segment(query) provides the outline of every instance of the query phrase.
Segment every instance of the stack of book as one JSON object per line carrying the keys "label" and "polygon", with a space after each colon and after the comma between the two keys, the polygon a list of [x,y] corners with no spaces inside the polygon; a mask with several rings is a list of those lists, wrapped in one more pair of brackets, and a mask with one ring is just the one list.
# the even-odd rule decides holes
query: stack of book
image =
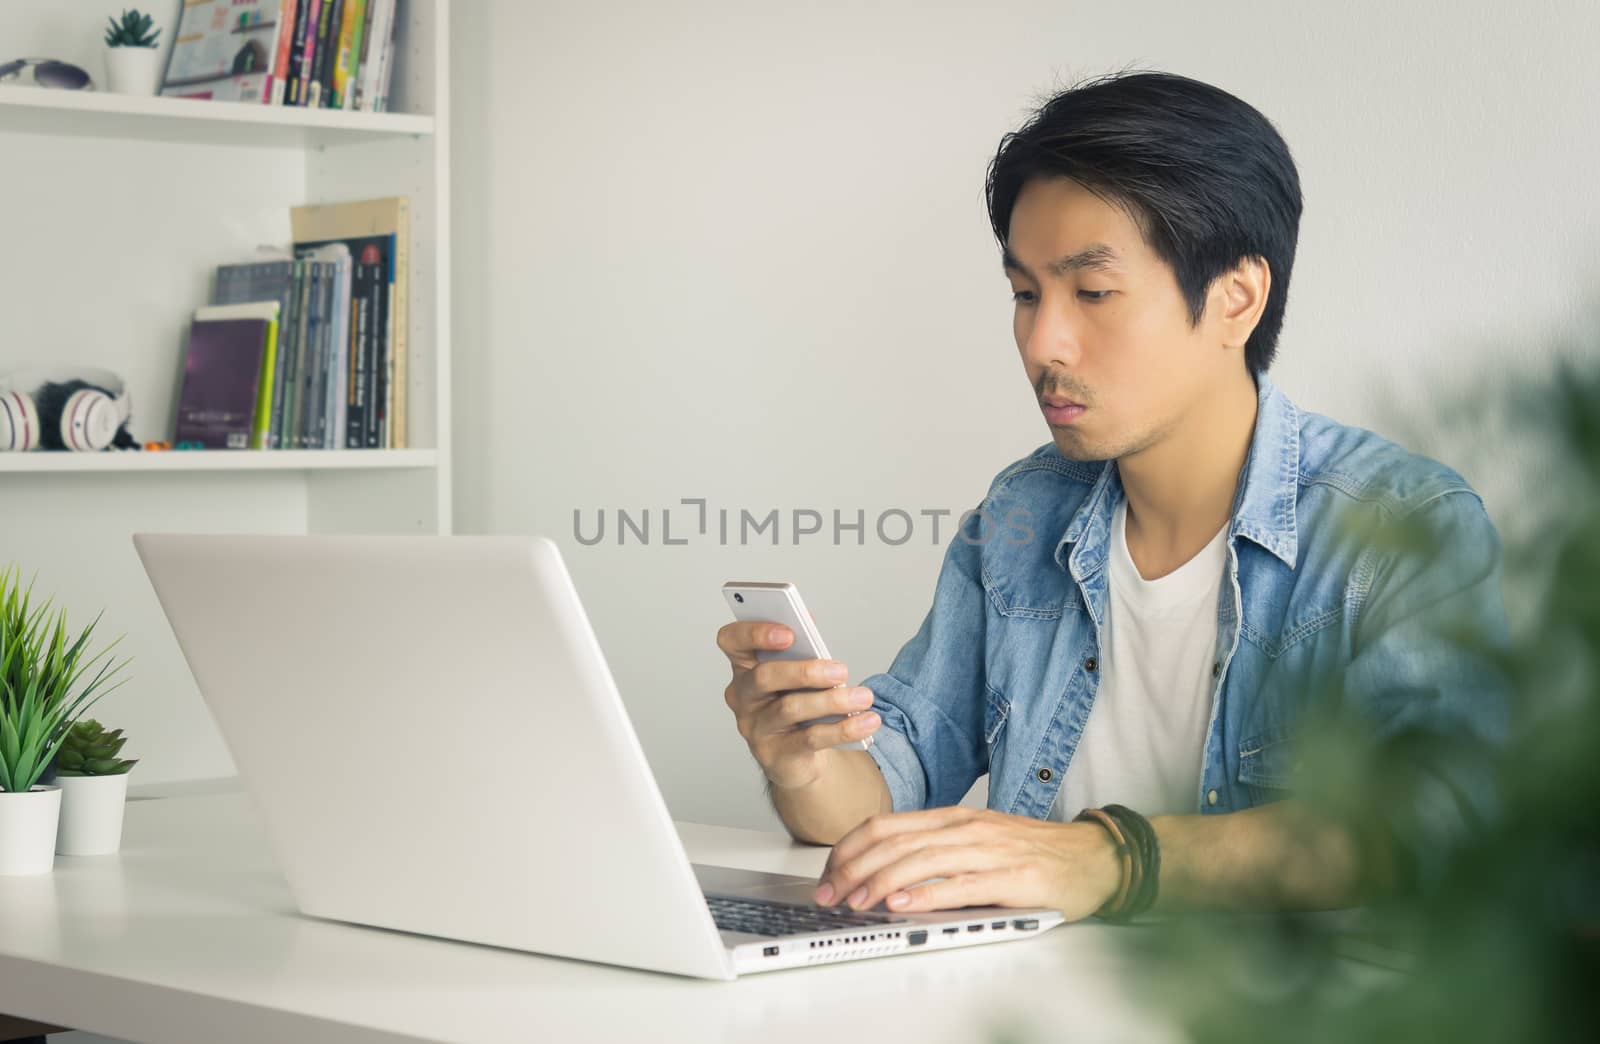
{"label": "stack of book", "polygon": [[406,449],[409,204],[403,196],[383,199],[291,208],[292,254],[218,266],[210,306],[196,311],[190,329],[173,443],[179,448],[332,449]]}
{"label": "stack of book", "polygon": [[185,0],[160,94],[168,96],[366,111],[387,111],[392,73],[399,0]]}

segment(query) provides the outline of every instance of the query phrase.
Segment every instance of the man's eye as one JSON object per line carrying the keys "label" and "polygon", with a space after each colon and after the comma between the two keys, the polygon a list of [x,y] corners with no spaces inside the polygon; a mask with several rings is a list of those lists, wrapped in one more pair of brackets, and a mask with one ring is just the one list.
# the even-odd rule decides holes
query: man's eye
{"label": "man's eye", "polygon": [[[1101,291],[1079,291],[1079,295],[1092,302],[1102,301],[1114,291],[1103,290]],[[1028,291],[1015,291],[1012,296],[1015,303],[1022,304],[1033,304],[1032,293]]]}

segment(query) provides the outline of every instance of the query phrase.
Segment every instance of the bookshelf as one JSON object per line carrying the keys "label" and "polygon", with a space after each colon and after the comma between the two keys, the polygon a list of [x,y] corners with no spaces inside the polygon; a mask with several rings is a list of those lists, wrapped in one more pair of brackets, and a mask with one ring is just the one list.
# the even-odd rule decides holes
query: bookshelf
{"label": "bookshelf", "polygon": [[[143,531],[440,534],[451,532],[448,0],[400,0],[389,112],[373,113],[117,95],[107,91],[100,33],[118,3],[13,0],[0,6],[0,34],[19,54],[64,59],[89,70],[99,89],[91,92],[0,86],[0,152],[8,157],[0,197],[7,244],[0,248],[0,374],[35,365],[104,367],[124,377],[132,397],[132,433],[139,442],[170,439],[189,317],[208,300],[215,266],[250,259],[260,244],[288,245],[291,206],[402,195],[410,199],[409,448],[403,450],[205,451],[0,454],[0,562],[16,561],[82,625],[103,609],[105,635],[126,634],[117,654],[134,656],[133,682],[107,700],[103,712],[137,738],[149,782],[230,774],[232,769],[131,545],[131,534]],[[163,65],[179,4],[151,9],[162,18]]]}

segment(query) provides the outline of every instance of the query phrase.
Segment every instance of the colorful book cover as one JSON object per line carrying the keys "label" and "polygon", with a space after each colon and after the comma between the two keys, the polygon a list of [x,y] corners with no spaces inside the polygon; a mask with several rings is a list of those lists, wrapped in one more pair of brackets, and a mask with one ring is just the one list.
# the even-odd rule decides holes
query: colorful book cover
{"label": "colorful book cover", "polygon": [[263,103],[271,101],[273,71],[276,61],[280,23],[280,0],[186,0],[160,92],[164,96]]}
{"label": "colorful book cover", "polygon": [[174,433],[174,445],[215,449],[245,449],[250,448],[270,320],[261,318],[204,318],[202,308],[191,323]]}
{"label": "colorful book cover", "polygon": [[353,62],[358,53],[360,27],[366,0],[346,0],[340,31],[340,42],[333,75],[333,93],[329,105],[334,108],[348,109],[347,98],[351,91]]}
{"label": "colorful book cover", "polygon": [[283,105],[287,80],[290,49],[297,0],[279,0],[277,41],[272,70],[272,77],[268,104]]}
{"label": "colorful book cover", "polygon": [[313,68],[308,105],[312,107],[327,107],[328,95],[331,91],[331,71],[337,47],[337,22],[344,0],[323,0],[317,29],[316,58]]}
{"label": "colorful book cover", "polygon": [[310,96],[310,87],[316,59],[316,35],[324,0],[309,0],[309,7],[305,24],[302,28],[302,44],[303,52],[299,83],[299,105],[304,106],[314,105],[314,101]]}

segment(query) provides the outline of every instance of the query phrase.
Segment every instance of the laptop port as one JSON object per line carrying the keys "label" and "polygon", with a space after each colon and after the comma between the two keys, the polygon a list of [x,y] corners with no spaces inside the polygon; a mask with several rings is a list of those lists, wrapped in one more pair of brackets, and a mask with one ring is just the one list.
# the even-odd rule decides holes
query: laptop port
{"label": "laptop port", "polygon": [[907,938],[910,946],[917,946],[925,944],[929,933],[925,930],[916,930],[908,933]]}
{"label": "laptop port", "polygon": [[1019,931],[1036,930],[1038,927],[1038,920],[1033,918],[1026,919],[1017,919],[1012,922],[1014,927]]}
{"label": "laptop port", "polygon": [[943,934],[957,934],[960,930],[959,926],[952,926],[941,929]]}
{"label": "laptop port", "polygon": [[983,931],[984,926],[982,923],[969,925],[967,927],[967,932],[972,933]]}
{"label": "laptop port", "polygon": [[768,957],[777,956],[779,953],[779,946],[766,946],[763,950],[763,956]]}
{"label": "laptop port", "polygon": [[1002,930],[1006,928],[1008,922],[1002,920],[992,922],[990,926],[992,930]]}

